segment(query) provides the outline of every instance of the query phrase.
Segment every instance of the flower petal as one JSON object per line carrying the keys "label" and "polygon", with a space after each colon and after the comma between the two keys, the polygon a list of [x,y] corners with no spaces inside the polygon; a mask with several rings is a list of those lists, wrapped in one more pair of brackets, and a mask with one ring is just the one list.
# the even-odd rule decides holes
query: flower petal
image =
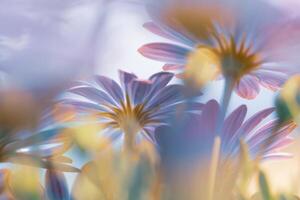
{"label": "flower petal", "polygon": [[47,170],[46,174],[45,183],[46,190],[47,196],[49,200],[69,200],[70,198],[70,197],[67,185],[66,180],[63,174],[63,173],[57,171],[51,170]]}
{"label": "flower petal", "polygon": [[256,78],[250,75],[245,75],[245,76],[241,78],[241,79],[238,83],[235,89],[238,95],[246,99],[253,99],[258,95],[260,90],[258,82],[259,82]]}
{"label": "flower petal", "polygon": [[104,92],[94,87],[88,86],[77,86],[79,87],[71,88],[69,91],[73,93],[81,96],[84,97],[89,100],[94,102],[98,104],[107,104],[116,105],[116,104],[112,98],[110,97]]}
{"label": "flower petal", "polygon": [[118,83],[117,83],[113,80],[104,76],[95,76],[95,80],[98,85],[102,88],[118,103],[124,100],[124,96],[121,88]]}
{"label": "flower petal", "polygon": [[149,102],[146,106],[147,109],[153,109],[156,107],[162,109],[163,106],[167,105],[171,105],[181,100],[183,96],[182,94],[183,90],[183,86],[181,85],[170,85],[161,89],[156,95],[151,98]]}
{"label": "flower petal", "polygon": [[170,64],[166,64],[163,66],[163,70],[166,71],[172,71],[184,69],[185,66],[184,65]]}
{"label": "flower petal", "polygon": [[142,55],[148,58],[160,61],[167,62],[182,64],[186,63],[186,58],[190,50],[184,47],[176,45],[165,43],[151,43],[143,46],[138,50]]}
{"label": "flower petal", "polygon": [[225,140],[225,141],[231,138],[241,126],[244,121],[245,118],[247,113],[247,107],[244,105],[242,105],[230,114],[226,119],[224,123],[224,127],[222,133],[224,138],[223,141]]}
{"label": "flower petal", "polygon": [[230,148],[234,148],[239,145],[237,142],[239,137],[244,138],[248,137],[249,133],[254,129],[265,119],[272,113],[273,113],[275,109],[273,108],[268,108],[257,113],[243,123],[242,125],[231,138],[228,143],[228,146],[229,144]]}
{"label": "flower petal", "polygon": [[174,30],[169,27],[165,26],[160,26],[157,24],[153,22],[148,22],[144,24],[143,27],[149,31],[164,38],[169,39],[173,41],[182,43],[187,45],[188,46],[194,46],[194,45],[196,42],[190,39],[177,31]]}
{"label": "flower petal", "polygon": [[138,105],[139,104],[144,103],[144,99],[150,90],[152,83],[148,81],[140,80],[133,80],[131,83],[131,93],[130,95],[132,98],[134,105]]}
{"label": "flower petal", "polygon": [[122,86],[126,92],[127,94],[129,87],[128,89],[129,84],[132,80],[137,79],[137,76],[135,74],[126,72],[121,70],[119,70],[119,76],[121,83]]}
{"label": "flower petal", "polygon": [[266,88],[272,90],[272,91],[276,91],[282,87],[282,86],[288,78],[288,75],[282,72],[279,72],[274,70],[270,70],[260,69],[262,70],[257,70],[257,71],[253,73],[257,77],[258,77],[260,84]]}
{"label": "flower petal", "polygon": [[171,80],[174,76],[174,74],[173,73],[165,72],[160,72],[151,76],[149,79],[152,83],[151,90],[148,95],[148,98],[150,95],[150,97],[155,93],[162,88],[164,88]]}

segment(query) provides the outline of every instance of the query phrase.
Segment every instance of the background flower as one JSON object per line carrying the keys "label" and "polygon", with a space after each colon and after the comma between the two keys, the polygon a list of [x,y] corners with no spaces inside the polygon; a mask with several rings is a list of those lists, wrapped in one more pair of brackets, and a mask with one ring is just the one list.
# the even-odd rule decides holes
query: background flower
{"label": "background flower", "polygon": [[[183,105],[185,98],[183,93],[184,86],[176,84],[168,84],[173,77],[173,73],[161,72],[153,75],[147,80],[140,80],[135,74],[119,71],[121,86],[112,79],[102,76],[96,76],[94,82],[80,84],[70,89],[69,92],[74,95],[67,95],[61,101],[66,105],[71,105],[83,114],[91,114],[95,116],[96,122],[104,128],[103,135],[115,140],[121,137],[125,137],[125,144],[131,146],[137,138],[144,138],[156,143],[154,135],[155,128],[166,123],[167,119],[176,113],[176,109]],[[190,109],[196,111],[200,109],[203,104],[195,102]]]}
{"label": "background flower", "polygon": [[[194,67],[206,67],[202,65],[208,65],[208,68],[216,73],[221,73],[225,78],[237,83],[235,89],[240,96],[249,99],[255,98],[258,94],[261,86],[274,91],[278,90],[286,80],[290,74],[298,69],[299,62],[296,58],[295,49],[299,49],[298,19],[290,19],[289,17],[272,5],[260,0],[239,2],[235,0],[213,2],[204,0],[198,2],[168,1],[158,2],[154,1],[154,8],[150,8],[150,15],[153,21],[145,23],[144,27],[148,30],[173,42],[174,43],[152,43],[142,46],[138,51],[143,55],[152,59],[162,61],[167,63],[164,67],[165,70],[180,70],[184,69],[188,70]],[[212,58],[207,55],[207,51],[216,55],[216,59],[210,59],[208,63],[203,61],[204,57]],[[210,78],[216,78],[215,75]],[[286,20],[290,20],[288,24]]]}

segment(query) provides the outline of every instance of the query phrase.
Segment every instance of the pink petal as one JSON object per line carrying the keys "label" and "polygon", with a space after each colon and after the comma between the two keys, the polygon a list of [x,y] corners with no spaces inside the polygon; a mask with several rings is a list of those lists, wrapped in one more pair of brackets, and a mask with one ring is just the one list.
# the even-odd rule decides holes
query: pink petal
{"label": "pink petal", "polygon": [[176,45],[165,43],[151,43],[145,45],[138,49],[139,53],[148,58],[160,61],[173,63],[184,64],[186,59],[187,55],[190,51],[189,49]]}
{"label": "pink petal", "polygon": [[253,73],[259,80],[260,84],[266,88],[272,90],[272,91],[276,91],[281,88],[281,87],[285,82],[288,78],[288,75],[284,73],[278,71],[272,70],[274,71],[262,69],[261,70],[257,70],[257,71]]}
{"label": "pink petal", "polygon": [[259,82],[258,79],[251,75],[245,75],[245,76],[241,78],[241,79],[238,83],[235,89],[238,95],[246,99],[253,99],[259,94],[260,90],[258,82]]}
{"label": "pink petal", "polygon": [[285,159],[292,158],[293,156],[292,154],[288,153],[281,152],[278,152],[274,153],[270,153],[263,156],[263,159],[266,160],[273,159],[271,160],[275,159],[277,160],[280,159]]}
{"label": "pink petal", "polygon": [[185,66],[184,65],[170,64],[166,64],[163,66],[163,70],[166,71],[171,71],[184,69]]}
{"label": "pink petal", "polygon": [[272,113],[273,113],[275,109],[273,108],[268,108],[257,113],[247,120],[246,121],[236,132],[232,137],[230,140],[230,145],[239,145],[235,143],[239,137],[243,137],[243,138],[247,137],[248,134],[266,118]]}
{"label": "pink petal", "polygon": [[177,41],[176,38],[175,38],[171,35],[167,33],[167,32],[163,30],[157,25],[153,22],[147,22],[142,26],[146,29],[151,32],[164,38],[169,39],[175,41]]}

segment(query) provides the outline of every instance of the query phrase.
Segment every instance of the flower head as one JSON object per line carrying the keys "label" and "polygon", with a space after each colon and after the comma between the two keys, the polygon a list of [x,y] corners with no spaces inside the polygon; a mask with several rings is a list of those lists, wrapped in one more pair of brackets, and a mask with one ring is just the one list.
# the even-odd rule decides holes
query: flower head
{"label": "flower head", "polygon": [[218,114],[220,111],[220,106],[217,101],[212,100],[204,104],[201,115],[180,115],[173,121],[172,126],[163,126],[156,129],[156,135],[159,146],[162,167],[165,178],[172,187],[172,191],[175,196],[182,195],[183,200],[186,196],[189,199],[233,199],[236,184],[238,185],[238,177],[241,177],[244,172],[243,170],[247,170],[248,176],[255,170],[257,163],[261,159],[285,158],[291,156],[279,150],[293,141],[290,135],[295,126],[292,122],[279,125],[277,120],[267,120],[274,111],[272,108],[265,109],[246,119],[247,112],[247,108],[244,104],[236,109],[226,117],[223,128],[219,131],[218,126]]}
{"label": "flower head", "polygon": [[[246,119],[247,111],[247,107],[243,105],[234,110],[226,118],[222,129],[218,134],[217,131],[218,114],[220,111],[220,106],[218,102],[212,99],[203,106],[201,115],[185,117],[179,119],[180,122],[187,122],[182,124],[183,129],[177,127],[162,127],[157,129],[156,132],[158,143],[163,142],[162,149],[164,151],[163,146],[168,146],[168,150],[174,150],[174,152],[162,152],[177,159],[182,156],[188,158],[192,155],[193,156],[199,154],[204,155],[209,157],[210,155],[215,137],[219,136],[221,140],[221,156],[226,159],[237,158],[241,150],[240,142],[244,142],[248,146],[250,155],[253,159],[259,156],[264,159],[272,158],[287,157],[290,155],[279,151],[277,151],[292,142],[291,133],[295,128],[296,124],[292,122],[282,124],[278,124],[278,119],[268,119],[275,110],[274,108],[265,109]],[[179,154],[175,152],[180,152],[180,150],[184,151]],[[176,130],[184,130],[183,132],[179,132]],[[178,145],[175,150],[174,145]],[[180,123],[176,124],[180,127]]]}
{"label": "flower head", "polygon": [[[295,49],[299,48],[297,41],[299,41],[297,19],[287,24],[287,17],[270,4],[259,0],[251,1],[238,1],[234,0],[226,1],[210,1],[204,0],[197,3],[189,3],[178,1],[172,4],[163,5],[159,4],[159,9],[149,9],[153,20],[144,25],[145,29],[176,43],[152,43],[142,46],[138,51],[143,55],[152,59],[162,61],[167,63],[164,67],[165,70],[180,70],[185,69],[182,76],[189,75],[189,70],[195,68],[202,68],[209,65],[214,75],[209,78],[215,79],[221,74],[225,79],[229,79],[236,84],[235,90],[242,97],[249,99],[255,98],[258,94],[261,86],[265,87],[274,91],[280,88],[287,78],[290,73],[299,66],[299,62],[295,58]],[[205,54],[208,58],[205,61]]]}
{"label": "flower head", "polygon": [[[166,123],[166,120],[176,112],[176,108],[184,102],[183,89],[183,85],[171,84],[167,85],[173,77],[173,73],[161,72],[153,75],[147,80],[140,80],[135,74],[119,71],[121,86],[112,79],[102,76],[95,76],[95,83],[84,83],[69,90],[73,96],[66,97],[63,102],[68,105],[74,105],[75,109],[79,109],[85,113],[94,113],[97,119],[97,122],[103,126],[111,138],[118,138],[121,134],[119,133],[124,133],[125,137],[125,143],[129,143],[135,141],[136,135],[139,139],[143,136],[151,141],[155,142],[153,133],[155,128]],[[196,102],[195,106],[201,107],[202,104]]]}

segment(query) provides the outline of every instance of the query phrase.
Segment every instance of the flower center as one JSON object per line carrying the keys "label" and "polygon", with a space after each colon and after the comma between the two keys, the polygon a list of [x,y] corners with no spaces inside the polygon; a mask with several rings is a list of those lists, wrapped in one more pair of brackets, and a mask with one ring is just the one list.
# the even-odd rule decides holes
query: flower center
{"label": "flower center", "polygon": [[246,47],[244,39],[240,44],[237,44],[233,38],[227,39],[224,37],[218,35],[214,35],[218,45],[215,47],[211,47],[204,45],[200,45],[195,51],[190,54],[188,58],[186,70],[186,74],[190,74],[190,76],[197,76],[199,82],[207,81],[216,78],[216,75],[222,72],[225,77],[233,79],[234,81],[238,81],[245,75],[249,73],[258,67],[262,62],[258,54],[251,52],[251,47]]}
{"label": "flower center", "polygon": [[220,59],[222,69],[224,76],[229,77],[234,79],[232,80],[238,81],[245,75],[256,69],[261,63],[262,62],[259,55],[256,53],[251,52],[251,46],[246,48],[245,39],[242,40],[240,44],[236,43],[233,37],[229,39],[231,40],[219,39],[219,43],[218,41],[219,46],[214,50]]}
{"label": "flower center", "polygon": [[107,112],[103,112],[99,113],[100,116],[109,119],[109,122],[106,122],[105,125],[110,127],[117,128],[121,129],[125,134],[136,134],[148,124],[149,124],[155,121],[153,119],[152,121],[150,114],[153,112],[145,110],[145,108],[144,104],[133,105],[128,95],[126,95],[126,100],[121,102],[121,106],[120,107],[110,106],[111,111]]}

